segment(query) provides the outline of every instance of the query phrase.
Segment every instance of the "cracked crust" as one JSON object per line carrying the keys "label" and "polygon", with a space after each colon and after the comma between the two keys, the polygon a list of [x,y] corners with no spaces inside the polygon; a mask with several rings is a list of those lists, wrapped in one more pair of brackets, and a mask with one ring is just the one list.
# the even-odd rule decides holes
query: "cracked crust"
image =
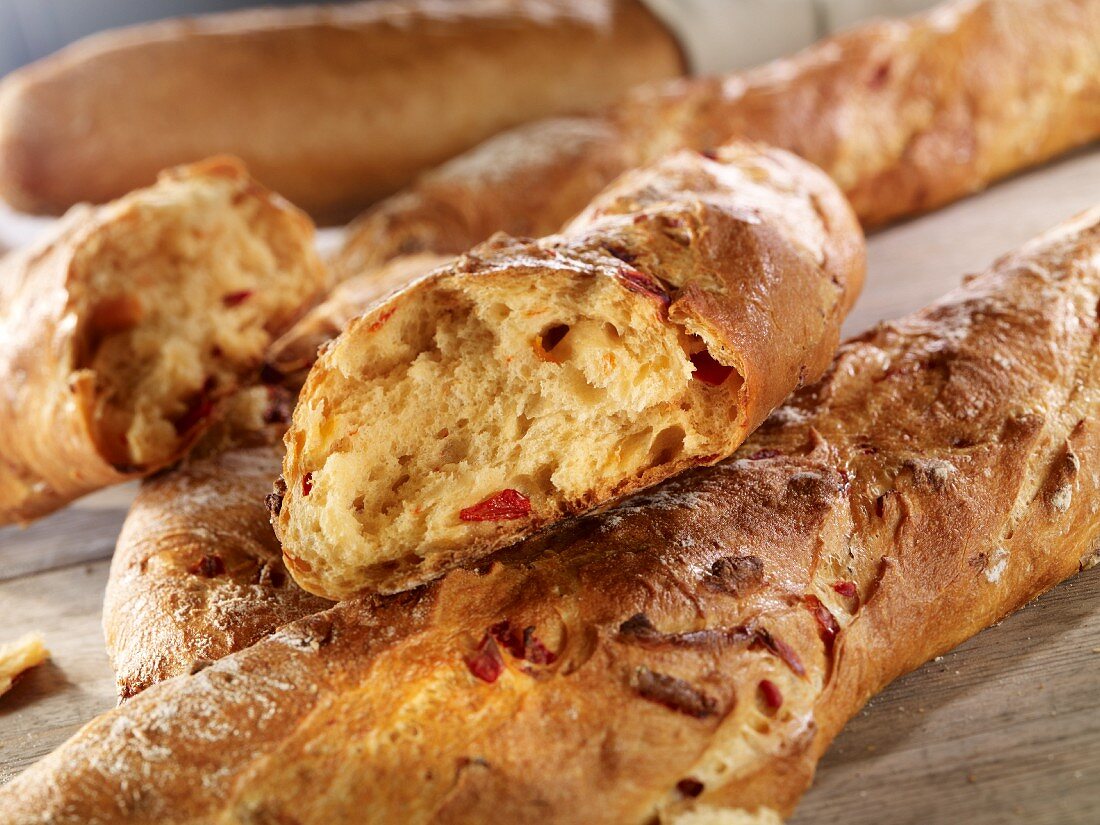
{"label": "cracked crust", "polygon": [[[848,718],[890,680],[952,647],[1077,571],[1100,536],[1100,353],[1100,210],[1094,210],[1027,245],[922,312],[877,328],[844,345],[824,380],[798,393],[730,461],[680,476],[607,512],[564,523],[484,563],[398,597],[355,599],[303,620],[195,675],[162,683],[91,723],[61,748],[0,790],[0,818],[12,823],[266,822],[401,821],[686,822],[720,809],[788,813],[808,785],[817,759]],[[1051,500],[1069,484],[1064,508]]]}

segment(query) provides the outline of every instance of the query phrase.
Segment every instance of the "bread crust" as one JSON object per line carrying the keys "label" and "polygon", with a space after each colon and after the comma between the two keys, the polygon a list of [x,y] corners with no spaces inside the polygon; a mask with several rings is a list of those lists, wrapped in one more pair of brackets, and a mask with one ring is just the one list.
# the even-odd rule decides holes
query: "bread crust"
{"label": "bread crust", "polygon": [[[167,172],[155,186],[103,207],[73,209],[49,239],[7,255],[0,264],[0,418],[4,423],[4,436],[0,441],[0,523],[26,521],[44,515],[85,494],[105,486],[149,474],[178,460],[216,422],[218,409],[236,387],[221,385],[208,400],[210,408],[178,432],[174,448],[155,462],[139,464],[119,463],[116,445],[105,445],[99,437],[103,376],[94,368],[92,358],[100,343],[119,330],[114,326],[100,328],[99,305],[92,303],[101,273],[80,263],[82,253],[96,253],[115,232],[137,233],[159,221],[175,226],[174,210],[195,205],[188,199],[210,197],[225,211],[248,210],[250,225],[270,234],[272,246],[264,252],[301,280],[274,302],[280,307],[255,325],[268,327],[262,334],[277,333],[289,327],[326,287],[329,279],[313,248],[313,228],[308,218],[277,196],[254,183],[239,162],[227,158],[214,160]],[[142,290],[141,272],[127,272],[116,278],[121,289]],[[221,295],[203,296],[213,306],[220,306]],[[146,257],[165,256],[158,245]],[[190,243],[202,247],[201,238]]]}
{"label": "bread crust", "polygon": [[[530,243],[499,237],[372,307],[331,343],[310,372],[288,433],[278,511],[273,520],[290,571],[305,589],[336,600],[363,590],[391,592],[412,587],[515,541],[543,525],[601,506],[692,466],[713,463],[729,455],[793,389],[821,375],[836,348],[841,324],[862,286],[865,264],[862,234],[844,198],[825,175],[786,152],[746,143],[732,143],[709,157],[685,151],[622,177],[603,192],[561,234]],[[401,514],[418,513],[427,533],[405,546],[398,537],[359,530],[353,539],[327,527],[353,508],[352,494],[337,487],[358,481],[333,468],[346,454],[374,447],[373,424],[343,416],[359,384],[371,378],[359,364],[363,347],[398,328],[393,348],[411,363],[422,353],[399,337],[424,325],[432,296],[462,293],[523,294],[551,279],[557,292],[543,297],[540,306],[561,302],[560,313],[569,308],[574,284],[603,280],[648,308],[629,319],[634,335],[645,325],[659,341],[668,328],[698,339],[714,360],[737,374],[718,396],[693,401],[730,425],[672,456],[585,479],[577,490],[539,488],[534,481],[519,482],[530,506],[529,516],[489,524],[463,522],[458,512],[501,488],[462,491],[471,498],[460,503],[434,495],[402,503]],[[614,457],[619,440],[632,434],[635,421],[590,447]],[[646,371],[673,374],[673,367],[651,340]],[[539,363],[527,337],[501,358]],[[390,428],[401,426],[401,408],[372,410]],[[459,356],[483,363],[499,355],[470,346]],[[541,417],[540,405],[564,400],[538,394],[523,411]],[[457,384],[446,391],[461,396],[487,392],[483,386]],[[615,402],[591,399],[605,416],[619,413]],[[442,511],[449,522],[432,535],[428,520]],[[602,319],[594,300],[577,311]],[[404,478],[419,475],[415,462],[403,468]],[[447,486],[466,487],[456,470]],[[365,556],[377,546],[384,547],[384,558]],[[443,314],[458,312],[445,297]],[[378,375],[397,373],[397,361]],[[677,421],[654,420],[659,430]],[[376,507],[369,495],[359,509]],[[537,449],[521,440],[518,451]],[[524,369],[525,387],[535,383]],[[450,426],[451,417],[432,425]]]}
{"label": "bread crust", "polygon": [[890,680],[962,641],[1096,559],[1100,517],[1091,505],[1100,493],[1100,318],[1100,213],[1098,208],[1032,242],[924,311],[878,327],[844,345],[824,380],[796,394],[731,461],[683,475],[610,511],[561,525],[483,564],[399,597],[355,599],[303,620],[193,676],[162,683],[89,724],[69,742],[0,790],[0,813],[6,822],[250,822],[421,821],[670,822],[701,808],[789,812],[811,780],[815,762],[847,719]]}
{"label": "bread crust", "polygon": [[709,149],[741,136],[789,150],[822,167],[848,195],[865,229],[936,208],[1100,136],[1100,8],[1089,0],[956,0],[906,20],[876,21],[826,39],[796,55],[725,77],[684,79],[641,86],[603,116],[590,119],[584,142],[551,139],[567,127],[554,121],[531,124],[487,143],[420,179],[399,196],[379,203],[355,223],[335,264],[340,278],[366,273],[405,250],[457,255],[496,232],[540,236],[557,230],[563,215],[577,210],[615,175],[679,148]]}
{"label": "bread crust", "polygon": [[223,152],[241,156],[260,179],[324,222],[347,220],[369,203],[407,184],[417,172],[435,165],[503,129],[540,117],[591,110],[606,105],[637,83],[675,76],[684,68],[675,40],[637,0],[385,0],[349,5],[241,12],[161,22],[97,35],[10,75],[0,88],[0,195],[22,211],[57,213],[80,201],[104,202],[151,183],[160,169]]}
{"label": "bread crust", "polygon": [[269,525],[263,499],[280,467],[283,450],[277,438],[254,438],[257,444],[236,447],[186,464],[145,481],[129,512],[114,554],[104,602],[104,636],[121,699],[129,698],[157,681],[196,671],[234,651],[247,647],[280,626],[328,607],[330,603],[300,590],[286,572],[278,543]]}

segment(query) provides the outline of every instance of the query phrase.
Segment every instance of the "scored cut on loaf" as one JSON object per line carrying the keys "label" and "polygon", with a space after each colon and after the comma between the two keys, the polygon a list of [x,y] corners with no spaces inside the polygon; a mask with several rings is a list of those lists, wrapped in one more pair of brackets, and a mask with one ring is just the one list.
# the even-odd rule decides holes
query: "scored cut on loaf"
{"label": "scored cut on loaf", "polygon": [[736,143],[709,157],[687,151],[625,176],[602,193],[562,234],[533,242],[499,238],[372,307],[329,346],[308,376],[286,437],[283,481],[273,501],[273,519],[291,573],[306,590],[335,599],[362,590],[394,591],[421,583],[459,562],[468,562],[549,522],[587,510],[694,465],[712,463],[729,454],[794,387],[821,374],[836,346],[840,324],[863,282],[863,238],[847,203],[825,175],[787,152]]}
{"label": "scored cut on loaf", "polygon": [[238,161],[221,158],[166,172],[157,184],[100,208],[76,208],[49,239],[7,256],[0,267],[0,412],[6,435],[0,442],[0,524],[37,518],[99,487],[153,472],[177,460],[217,419],[220,406],[241,385],[254,379],[270,341],[290,326],[325,290],[329,278],[313,247],[314,228],[305,215],[252,180]]}
{"label": "scored cut on loaf", "polygon": [[396,596],[353,599],[296,623],[194,675],[164,682],[92,721],[61,747],[0,790],[0,819],[13,825],[86,823],[295,822],[413,822],[678,823],[729,821],[738,810],[766,823],[790,812],[811,782],[816,762],[846,721],[891,680],[956,645],[1100,558],[1100,348],[1100,208],[1001,258],[990,270],[921,312],[869,331],[843,346],[824,380],[795,394],[730,461],[682,475],[611,510],[559,525],[473,569],[456,570],[431,585]]}

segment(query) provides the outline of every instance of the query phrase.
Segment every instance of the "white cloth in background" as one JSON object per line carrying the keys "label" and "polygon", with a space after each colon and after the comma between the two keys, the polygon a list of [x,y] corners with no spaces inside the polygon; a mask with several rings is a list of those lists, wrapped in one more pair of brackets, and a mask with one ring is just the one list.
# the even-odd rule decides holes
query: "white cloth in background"
{"label": "white cloth in background", "polygon": [[814,42],[819,36],[815,0],[642,0],[677,38],[685,53],[691,71],[696,74],[719,74],[759,64],[779,56],[792,53]]}
{"label": "white cloth in background", "polygon": [[679,40],[693,72],[697,74],[718,74],[752,66],[796,52],[822,37],[871,17],[907,15],[934,6],[937,0],[642,0]]}

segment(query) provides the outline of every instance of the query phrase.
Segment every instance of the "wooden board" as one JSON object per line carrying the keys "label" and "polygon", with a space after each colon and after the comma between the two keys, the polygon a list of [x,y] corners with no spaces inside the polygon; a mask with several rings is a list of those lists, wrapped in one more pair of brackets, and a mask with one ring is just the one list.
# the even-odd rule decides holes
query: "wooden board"
{"label": "wooden board", "polygon": [[[847,727],[823,761],[816,780],[791,825],[929,823],[1087,825],[1100,820],[1100,568],[1067,582],[998,626],[984,632],[947,656],[897,681]],[[26,530],[0,529],[0,638],[12,638],[31,628],[41,631],[55,654],[52,663],[31,673],[0,701],[0,783],[50,750],[95,714],[115,704],[113,681],[103,650],[99,611],[109,554],[133,490],[124,488],[104,492]],[[982,269],[1000,254],[1100,200],[1100,151],[1092,150],[1008,182],[984,194],[927,217],[881,232],[869,240],[870,272],[865,292],[847,327],[850,333],[920,306],[958,284],[961,274]]]}

